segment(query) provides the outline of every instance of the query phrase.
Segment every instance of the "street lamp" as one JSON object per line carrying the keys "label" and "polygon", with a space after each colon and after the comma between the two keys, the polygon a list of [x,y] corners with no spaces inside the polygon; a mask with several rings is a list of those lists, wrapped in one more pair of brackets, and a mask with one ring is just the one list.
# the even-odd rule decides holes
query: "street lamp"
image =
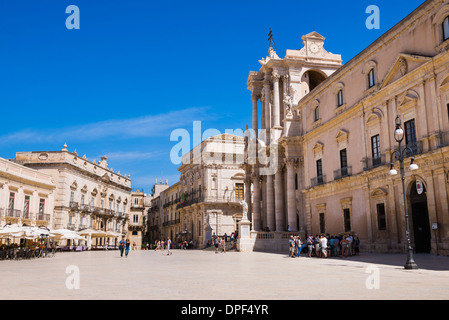
{"label": "street lamp", "polygon": [[[394,132],[394,136],[395,140],[399,143],[399,148],[394,153],[396,158],[400,163],[400,169],[402,184],[405,215],[406,230],[407,246],[406,253],[407,251],[407,261],[404,267],[406,269],[419,269],[413,258],[413,250],[411,246],[410,238],[409,225],[409,220],[408,216],[406,199],[405,186],[405,180],[404,159],[407,151],[412,152],[410,148],[406,146],[402,149],[401,146],[404,136],[404,131],[401,126],[401,121],[398,114],[395,121],[396,128]],[[409,170],[413,171],[419,169],[418,165],[414,161],[414,157],[412,157],[410,167],[409,165]],[[390,170],[388,174],[391,176],[397,175],[397,171],[394,167],[394,163],[391,163]]]}

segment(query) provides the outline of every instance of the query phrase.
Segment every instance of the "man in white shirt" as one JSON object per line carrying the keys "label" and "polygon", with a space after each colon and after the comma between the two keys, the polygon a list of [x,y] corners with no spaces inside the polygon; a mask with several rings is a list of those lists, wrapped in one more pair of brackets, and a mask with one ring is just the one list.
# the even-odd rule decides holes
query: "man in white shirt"
{"label": "man in white shirt", "polygon": [[323,234],[320,239],[321,250],[322,252],[323,257],[327,258],[327,247],[328,241],[327,239]]}

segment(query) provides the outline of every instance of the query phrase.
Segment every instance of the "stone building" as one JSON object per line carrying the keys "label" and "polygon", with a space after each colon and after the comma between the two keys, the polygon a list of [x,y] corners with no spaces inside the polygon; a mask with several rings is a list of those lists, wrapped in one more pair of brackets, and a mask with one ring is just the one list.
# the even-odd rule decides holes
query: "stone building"
{"label": "stone building", "polygon": [[[287,227],[302,234],[355,232],[359,237],[364,250],[388,252],[405,250],[405,220],[401,176],[389,176],[390,162],[399,172],[399,165],[394,155],[398,145],[394,137],[396,117],[400,120],[406,135],[402,144],[408,147],[405,163],[406,198],[413,246],[417,252],[449,253],[449,52],[449,1],[428,0],[343,66],[339,56],[328,53],[324,48],[324,37],[315,32],[302,37],[304,47],[300,50],[288,50],[285,58],[279,58],[271,48],[268,57],[260,61],[262,68],[257,72],[250,72],[247,85],[252,92],[253,106],[253,128],[268,129],[270,134],[258,140],[277,154],[278,170],[272,175],[260,174],[264,166],[256,162],[246,168],[246,177],[251,177],[254,190],[252,205],[252,223],[255,230],[285,231]],[[412,155],[418,167],[417,171],[408,170]]]}
{"label": "stone building", "polygon": [[178,169],[180,173],[180,201],[176,207],[180,217],[181,230],[185,235],[186,240],[191,240],[199,247],[204,247],[213,235],[223,236],[225,234],[229,235],[238,229],[238,223],[242,216],[242,207],[239,202],[244,199],[245,190],[244,185],[245,172],[242,168],[244,152],[244,138],[226,133],[206,139],[183,157],[182,164]]}
{"label": "stone building", "polygon": [[0,225],[3,226],[7,224],[16,224],[26,226],[43,226],[49,229],[53,226],[54,217],[53,213],[55,189],[56,187],[52,176],[7,160],[0,157]]}
{"label": "stone building", "polygon": [[137,249],[142,249],[142,244],[145,245],[148,240],[145,236],[146,232],[147,221],[147,211],[150,209],[151,205],[150,197],[142,191],[136,190],[131,192],[131,198],[129,214],[128,219],[128,226],[126,238],[129,239],[131,244],[136,244]]}
{"label": "stone building", "polygon": [[147,215],[146,238],[150,243],[150,247],[154,245],[156,241],[163,239],[162,233],[163,221],[163,207],[161,204],[161,198],[160,196],[162,192],[169,188],[168,182],[167,180],[163,181],[162,179],[158,182],[157,178],[151,194],[149,198],[150,203],[150,207],[147,211]]}
{"label": "stone building", "polygon": [[[54,210],[52,228],[57,229],[65,228],[77,231],[85,229],[101,230],[125,235],[131,198],[131,178],[121,174],[108,167],[107,157],[102,157],[101,162],[89,161],[86,156],[80,157],[76,151],[69,152],[66,144],[61,151],[25,152],[17,152],[14,161],[44,174],[51,176],[56,186],[54,194]],[[95,244],[104,244],[107,238],[97,238]]]}

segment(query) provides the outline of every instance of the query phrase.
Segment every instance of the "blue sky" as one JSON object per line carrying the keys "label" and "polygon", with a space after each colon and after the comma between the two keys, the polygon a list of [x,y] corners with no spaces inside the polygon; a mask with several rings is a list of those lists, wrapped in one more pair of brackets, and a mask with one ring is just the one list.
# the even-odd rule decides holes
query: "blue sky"
{"label": "blue sky", "polygon": [[[170,132],[180,127],[192,132],[193,121],[201,121],[202,130],[214,128],[222,132],[251,125],[251,101],[246,82],[249,71],[257,71],[260,67],[258,60],[267,55],[268,46],[267,35],[269,28],[273,30],[278,56],[283,57],[287,49],[302,49],[301,36],[316,30],[325,37],[325,50],[342,55],[344,64],[424,2],[420,0],[394,1],[314,1],[286,0],[273,2],[262,0],[229,1],[71,0],[0,0],[0,105],[1,115],[0,138],[0,158],[14,158],[16,151],[60,150],[65,142],[69,149],[94,161],[107,154],[109,166],[123,174],[131,174],[133,188],[149,192],[156,178],[168,179],[170,185],[178,180],[177,166],[170,162],[170,150],[177,142],[170,142]],[[80,30],[67,30],[65,23],[68,16],[65,8],[70,5],[78,5],[80,12]],[[364,24],[369,15],[365,11],[369,5],[377,5],[380,10],[380,30],[368,30]]]}

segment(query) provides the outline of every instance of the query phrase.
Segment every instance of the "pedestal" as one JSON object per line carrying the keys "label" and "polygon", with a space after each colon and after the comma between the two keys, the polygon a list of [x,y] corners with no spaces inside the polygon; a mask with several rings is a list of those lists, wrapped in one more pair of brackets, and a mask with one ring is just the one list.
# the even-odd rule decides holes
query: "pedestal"
{"label": "pedestal", "polygon": [[237,242],[237,248],[239,252],[252,252],[253,250],[253,245],[254,245],[250,235],[251,223],[248,219],[244,219],[239,222],[239,231]]}

